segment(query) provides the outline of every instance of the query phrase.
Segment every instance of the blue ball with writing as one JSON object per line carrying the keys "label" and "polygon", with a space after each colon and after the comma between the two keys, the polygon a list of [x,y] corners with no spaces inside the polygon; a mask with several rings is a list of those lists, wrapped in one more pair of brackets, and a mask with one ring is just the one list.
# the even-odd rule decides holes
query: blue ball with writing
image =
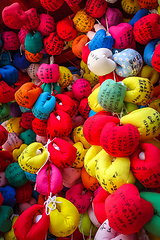
{"label": "blue ball with writing", "polygon": [[117,66],[115,70],[116,74],[122,77],[129,77],[138,75],[139,71],[140,72],[143,65],[143,60],[141,55],[136,50],[129,48],[117,53],[116,52],[113,56],[113,59],[117,65]]}
{"label": "blue ball with writing", "polygon": [[49,117],[51,113],[55,107],[56,102],[56,98],[49,93],[47,92],[43,92],[43,94],[42,92],[33,106],[32,111],[32,112],[36,118],[43,120],[47,120]]}
{"label": "blue ball with writing", "polygon": [[114,40],[112,36],[108,35],[106,35],[106,31],[103,29],[99,29],[101,30],[98,30],[93,38],[88,44],[88,46],[91,52],[92,51],[100,48],[104,48],[111,49],[114,43]]}
{"label": "blue ball with writing", "polygon": [[7,65],[5,66],[1,68],[0,67],[1,80],[5,81],[9,86],[13,85],[18,81],[19,75],[18,71],[15,67],[10,65]]}
{"label": "blue ball with writing", "polygon": [[27,179],[32,182],[36,182],[36,180],[37,174],[34,174],[24,171],[25,174]]}
{"label": "blue ball with writing", "polygon": [[13,63],[15,67],[22,70],[28,68],[31,63],[27,60],[25,56],[25,52],[24,51],[21,55],[20,51],[18,51],[14,54],[13,59]]}
{"label": "blue ball with writing", "polygon": [[0,186],[0,191],[3,197],[3,201],[2,205],[9,206],[13,208],[15,206],[16,202],[16,194],[15,190],[12,186],[8,185],[9,186],[1,187]]}
{"label": "blue ball with writing", "polygon": [[160,38],[156,38],[158,39],[155,39],[149,42],[146,46],[144,50],[143,56],[144,60],[145,63],[150,66],[153,67],[151,62],[156,46],[159,42],[160,40]]}

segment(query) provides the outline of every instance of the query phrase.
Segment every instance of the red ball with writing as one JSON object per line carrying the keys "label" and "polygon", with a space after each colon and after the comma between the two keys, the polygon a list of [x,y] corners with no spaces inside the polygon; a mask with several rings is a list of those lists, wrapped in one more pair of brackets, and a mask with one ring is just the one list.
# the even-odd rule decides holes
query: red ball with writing
{"label": "red ball with writing", "polygon": [[107,123],[102,130],[100,137],[100,144],[107,153],[113,156],[118,157],[123,157],[131,155],[134,152],[137,147],[139,143],[140,134],[138,130],[135,126],[131,124],[127,124],[123,126],[117,126],[115,123],[111,122],[109,123]]}
{"label": "red ball with writing", "polygon": [[130,156],[131,164],[131,170],[135,177],[147,188],[156,188],[160,187],[160,164],[159,159],[160,153],[160,149],[152,144],[148,143],[144,143],[140,144],[137,150]]}
{"label": "red ball with writing", "polygon": [[139,19],[134,25],[133,31],[135,39],[138,43],[145,45],[149,43],[152,40],[158,38],[160,38],[160,26],[159,24],[160,20],[160,16],[158,14],[154,13],[150,14],[149,14]]}
{"label": "red ball with writing", "polygon": [[96,18],[100,18],[104,15],[107,8],[107,2],[104,0],[87,0],[86,5],[86,10],[89,15]]}
{"label": "red ball with writing", "polygon": [[24,203],[29,202],[30,199],[32,194],[32,189],[33,191],[31,184],[29,183],[28,183],[24,184],[24,185],[20,187],[16,187],[15,189],[16,193],[16,203]]}
{"label": "red ball with writing", "polygon": [[132,184],[125,184],[120,187],[114,193],[107,197],[105,201],[105,209],[109,223],[109,226],[114,229],[117,233],[128,235],[133,234],[139,232],[142,227],[149,221],[150,221],[153,216],[154,211],[151,203],[145,200],[140,197],[139,192],[136,186]]}

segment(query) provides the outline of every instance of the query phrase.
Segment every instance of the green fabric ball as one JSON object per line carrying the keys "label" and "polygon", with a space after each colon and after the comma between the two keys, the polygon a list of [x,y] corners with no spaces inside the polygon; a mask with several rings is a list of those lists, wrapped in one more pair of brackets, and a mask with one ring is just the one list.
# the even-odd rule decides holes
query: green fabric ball
{"label": "green fabric ball", "polygon": [[51,83],[44,83],[41,87],[43,91],[43,92],[47,92],[51,94]]}
{"label": "green fabric ball", "polygon": [[[154,210],[154,214],[151,220],[144,225],[144,228],[149,232],[158,237],[160,237],[160,194],[155,192],[141,192],[140,195],[140,197],[149,202],[152,204]],[[147,212],[147,209],[146,210]]]}
{"label": "green fabric ball", "polygon": [[13,209],[9,206],[1,206],[0,209],[0,232],[8,232],[12,227],[12,223],[10,219],[10,218],[13,214],[14,213]]}
{"label": "green fabric ball", "polygon": [[29,145],[34,142],[36,142],[36,133],[31,129],[27,130],[26,131],[21,133],[20,135],[20,139],[26,144]]}
{"label": "green fabric ball", "polygon": [[98,102],[103,109],[109,112],[111,112],[120,113],[124,104],[123,102],[126,92],[127,89],[125,85],[121,82],[115,82],[115,81],[111,79],[107,79],[101,84],[97,98]]}
{"label": "green fabric ball", "polygon": [[1,104],[0,107],[0,122],[3,122],[9,119],[10,119],[10,108],[8,103],[3,103],[5,104]]}
{"label": "green fabric ball", "polygon": [[26,35],[25,40],[25,48],[28,52],[33,53],[35,54],[40,52],[43,48],[43,44],[42,37],[41,33],[38,30],[36,33],[30,32]]}
{"label": "green fabric ball", "polygon": [[16,163],[11,163],[6,169],[5,171],[5,175],[10,185],[14,187],[20,187],[24,185],[24,184],[28,182],[28,179],[27,179],[25,174],[22,168],[20,167],[18,162],[14,162]]}

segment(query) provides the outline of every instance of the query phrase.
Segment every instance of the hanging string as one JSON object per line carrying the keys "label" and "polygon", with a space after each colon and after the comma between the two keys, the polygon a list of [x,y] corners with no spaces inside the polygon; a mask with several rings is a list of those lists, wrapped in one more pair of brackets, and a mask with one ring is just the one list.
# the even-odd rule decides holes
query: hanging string
{"label": "hanging string", "polygon": [[85,240],[84,231],[83,233],[83,229],[82,227],[82,232],[83,240]]}
{"label": "hanging string", "polygon": [[51,141],[52,140],[48,139],[47,144],[44,146],[47,150],[48,155],[46,161],[45,162],[37,172],[36,174],[38,174],[43,167],[45,166],[49,159],[50,158],[50,154],[48,150],[48,145]]}
{"label": "hanging string", "polygon": [[50,58],[50,64],[53,64],[54,62],[54,58],[53,54]]}
{"label": "hanging string", "polygon": [[49,11],[47,9],[47,18],[49,15]]}
{"label": "hanging string", "polygon": [[109,28],[108,23],[107,16],[105,15],[106,27],[107,31],[107,33]]}
{"label": "hanging string", "polygon": [[95,20],[97,21],[99,25],[102,25],[98,19]]}
{"label": "hanging string", "polygon": [[91,223],[90,231],[89,240],[91,240],[92,234],[92,225]]}
{"label": "hanging string", "polygon": [[47,240],[47,232],[45,238],[44,240]]}
{"label": "hanging string", "polygon": [[[44,202],[46,215],[50,215],[51,211],[54,211],[56,208],[56,203],[63,203],[61,201],[59,202],[57,201],[57,197],[55,196],[51,197],[52,195],[52,193],[49,194],[51,195],[49,195],[47,200]],[[53,204],[50,206],[48,205]]]}
{"label": "hanging string", "polygon": [[73,240],[73,234],[72,232],[71,239],[72,240]]}
{"label": "hanging string", "polygon": [[44,82],[40,82],[37,86],[38,87],[40,87],[43,83]]}
{"label": "hanging string", "polygon": [[115,71],[113,71],[113,75],[114,79],[112,79],[116,82],[117,81]]}

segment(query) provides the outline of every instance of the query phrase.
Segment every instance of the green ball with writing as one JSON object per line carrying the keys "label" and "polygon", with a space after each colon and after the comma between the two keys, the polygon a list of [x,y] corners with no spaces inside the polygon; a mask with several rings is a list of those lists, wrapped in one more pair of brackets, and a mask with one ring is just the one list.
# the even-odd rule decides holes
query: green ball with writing
{"label": "green ball with writing", "polygon": [[30,129],[26,130],[26,131],[21,133],[20,135],[20,139],[22,140],[24,144],[30,145],[31,143],[36,142],[36,133],[31,129]]}
{"label": "green ball with writing", "polygon": [[160,194],[156,192],[141,192],[140,195],[140,197],[149,202],[152,204],[154,210],[154,214],[151,220],[144,225],[144,228],[149,232],[158,237],[160,237]]}
{"label": "green ball with writing", "polygon": [[25,40],[25,48],[28,52],[33,53],[35,54],[40,52],[43,48],[43,42],[41,33],[38,31],[34,33],[32,32],[30,32],[26,35]]}
{"label": "green ball with writing", "polygon": [[9,119],[10,119],[10,108],[8,103],[2,103],[4,104],[0,104],[0,122],[3,122]]}
{"label": "green ball with writing", "polygon": [[122,109],[124,103],[123,102],[126,92],[127,89],[125,85],[121,82],[115,82],[115,81],[111,79],[107,79],[101,84],[97,98],[98,102],[103,109],[109,112],[111,112],[120,113]]}
{"label": "green ball with writing", "polygon": [[10,219],[14,212],[12,208],[9,206],[0,206],[0,232],[3,232],[4,233],[9,231],[12,227],[12,223]]}
{"label": "green ball with writing", "polygon": [[24,184],[28,182],[28,179],[27,179],[23,169],[20,167],[18,162],[14,162],[16,163],[12,163],[6,168],[5,172],[5,176],[7,179],[10,185],[14,187],[20,187],[24,185]]}

